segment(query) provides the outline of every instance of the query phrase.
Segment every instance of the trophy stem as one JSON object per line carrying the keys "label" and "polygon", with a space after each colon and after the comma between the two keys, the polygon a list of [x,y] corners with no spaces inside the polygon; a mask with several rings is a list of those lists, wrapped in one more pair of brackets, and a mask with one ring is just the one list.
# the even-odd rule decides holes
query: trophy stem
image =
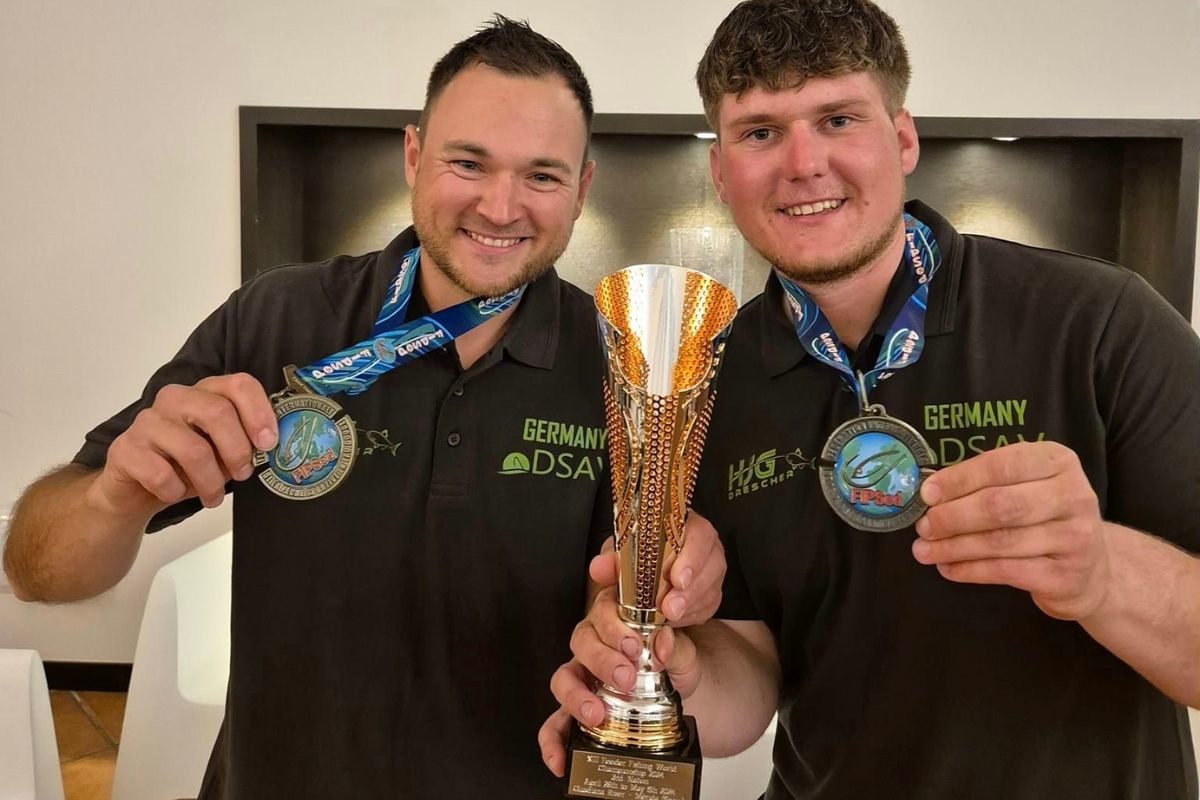
{"label": "trophy stem", "polygon": [[606,718],[599,726],[581,726],[588,737],[601,745],[655,752],[667,752],[679,746],[687,737],[682,721],[682,707],[680,699],[665,672],[654,670],[651,646],[652,636],[662,625],[632,623],[628,625],[639,635],[641,644],[634,685],[631,691],[626,692],[603,682],[596,688],[596,694],[605,705]]}

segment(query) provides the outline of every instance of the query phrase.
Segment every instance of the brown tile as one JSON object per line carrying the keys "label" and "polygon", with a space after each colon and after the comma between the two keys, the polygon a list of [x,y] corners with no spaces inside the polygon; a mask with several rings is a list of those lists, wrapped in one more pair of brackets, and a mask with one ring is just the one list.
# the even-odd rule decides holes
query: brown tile
{"label": "brown tile", "polygon": [[51,707],[60,758],[61,763],[102,750],[110,745],[80,707],[69,691],[51,691],[50,695]]}
{"label": "brown tile", "polygon": [[127,695],[122,692],[77,692],[76,694],[82,703],[90,710],[108,736],[118,743],[120,739]]}
{"label": "brown tile", "polygon": [[77,759],[62,765],[62,770],[65,800],[110,800],[116,761],[116,748],[109,747],[103,751]]}

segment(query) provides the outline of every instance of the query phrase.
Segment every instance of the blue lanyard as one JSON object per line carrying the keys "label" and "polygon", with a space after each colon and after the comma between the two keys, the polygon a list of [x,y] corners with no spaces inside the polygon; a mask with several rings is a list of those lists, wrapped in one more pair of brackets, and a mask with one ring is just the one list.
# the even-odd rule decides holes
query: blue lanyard
{"label": "blue lanyard", "polygon": [[365,391],[381,376],[401,365],[448,345],[458,337],[514,305],[522,296],[526,287],[522,286],[496,298],[475,298],[406,323],[396,324],[395,320],[402,320],[411,299],[419,262],[420,248],[416,247],[405,254],[389,287],[388,293],[372,329],[372,337],[297,370],[296,377],[317,394],[329,396],[341,393],[356,395]]}
{"label": "blue lanyard", "polygon": [[906,213],[904,217],[905,231],[905,245],[904,260],[919,284],[888,329],[874,368],[866,372],[855,372],[843,345],[815,302],[799,286],[776,269],[776,274],[785,290],[796,332],[802,346],[813,357],[839,371],[850,389],[855,392],[864,413],[869,410],[867,395],[880,382],[892,376],[894,372],[919,361],[924,345],[924,326],[930,283],[941,262],[941,253],[931,230],[923,223]]}

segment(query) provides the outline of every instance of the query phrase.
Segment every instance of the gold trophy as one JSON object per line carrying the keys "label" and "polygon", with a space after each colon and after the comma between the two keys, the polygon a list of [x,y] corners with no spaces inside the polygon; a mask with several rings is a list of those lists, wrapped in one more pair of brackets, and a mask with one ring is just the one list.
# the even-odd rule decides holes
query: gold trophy
{"label": "gold trophy", "polygon": [[732,292],[705,274],[676,266],[639,264],[604,277],[595,290],[602,344],[607,364],[605,391],[607,435],[614,493],[614,541],[619,560],[618,602],[621,617],[641,638],[635,685],[629,693],[603,683],[595,690],[606,709],[606,721],[595,727],[574,727],[569,750],[566,796],[613,799],[644,798],[699,798],[701,756],[694,718],[683,716],[681,701],[665,674],[652,668],[651,638],[667,619],[657,608],[666,590],[665,576],[684,543],[684,525],[714,399],[714,383],[737,304]]}

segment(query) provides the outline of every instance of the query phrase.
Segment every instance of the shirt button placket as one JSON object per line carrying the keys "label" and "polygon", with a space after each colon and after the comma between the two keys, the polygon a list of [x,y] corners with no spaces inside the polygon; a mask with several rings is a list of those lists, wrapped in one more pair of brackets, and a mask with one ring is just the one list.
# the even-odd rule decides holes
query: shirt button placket
{"label": "shirt button placket", "polygon": [[467,401],[457,399],[464,395],[464,382],[460,374],[444,391],[439,410],[436,437],[433,441],[439,443],[435,449],[431,474],[431,493],[445,498],[463,498],[473,480],[477,454],[473,451],[480,441],[464,442],[464,436],[471,433],[468,420]]}

